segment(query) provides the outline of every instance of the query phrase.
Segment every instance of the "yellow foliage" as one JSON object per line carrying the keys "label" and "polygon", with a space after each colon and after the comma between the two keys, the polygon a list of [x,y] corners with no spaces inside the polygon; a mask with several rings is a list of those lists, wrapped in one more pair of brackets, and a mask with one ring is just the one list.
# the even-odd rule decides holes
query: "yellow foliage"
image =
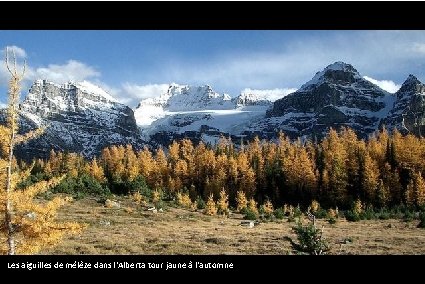
{"label": "yellow foliage", "polygon": [[294,215],[295,209],[292,205],[290,205],[284,204],[283,206],[283,210],[285,214],[285,215],[292,216]]}
{"label": "yellow foliage", "polygon": [[406,203],[411,206],[421,206],[425,205],[425,181],[420,172],[413,174],[413,177],[409,183],[407,187],[406,194],[405,192]]}
{"label": "yellow foliage", "polygon": [[144,205],[145,202],[143,197],[140,193],[140,192],[137,191],[132,194],[132,198],[135,202],[136,204],[140,205]]}
{"label": "yellow foliage", "polygon": [[236,198],[237,206],[237,211],[239,212],[248,206],[248,201],[244,192],[242,191],[238,191],[237,194]]}
{"label": "yellow foliage", "polygon": [[152,202],[155,203],[159,203],[157,202],[161,201],[161,193],[156,189],[155,189],[152,194]]}
{"label": "yellow foliage", "polygon": [[320,205],[319,202],[315,201],[317,200],[312,200],[311,205],[309,207],[309,211],[314,214],[315,213],[320,209]]}
{"label": "yellow foliage", "polygon": [[331,208],[330,208],[327,213],[327,216],[330,218],[338,218],[338,215],[336,210]]}
{"label": "yellow foliage", "polygon": [[248,209],[253,212],[257,214],[258,214],[257,202],[252,198],[251,198],[248,203]]}
{"label": "yellow foliage", "polygon": [[270,216],[272,213],[273,215],[274,209],[273,205],[268,199],[264,204],[263,206],[264,210],[264,214],[268,216]]}
{"label": "yellow foliage", "polygon": [[192,206],[192,202],[188,194],[183,193],[179,192],[176,195],[177,200],[177,204],[186,208],[191,208]]}
{"label": "yellow foliage", "polygon": [[357,199],[354,204],[353,208],[353,212],[358,215],[359,213],[360,215],[363,211],[363,207],[362,203],[360,199]]}
{"label": "yellow foliage", "polygon": [[18,75],[16,68],[16,59],[14,55],[14,71],[10,69],[8,56],[10,51],[6,50],[6,66],[11,75],[9,86],[9,100],[6,125],[0,127],[0,214],[2,223],[0,227],[0,254],[34,254],[44,247],[56,245],[65,234],[80,233],[84,226],[73,222],[55,222],[58,208],[66,203],[67,199],[58,197],[50,201],[44,201],[36,199],[37,195],[58,184],[65,177],[59,177],[46,181],[40,181],[22,190],[15,190],[18,182],[24,180],[28,177],[32,167],[22,172],[17,171],[13,154],[15,144],[24,142],[41,134],[42,128],[23,135],[18,135],[18,108],[20,85],[23,75]]}
{"label": "yellow foliage", "polygon": [[204,209],[204,214],[213,216],[217,214],[217,210],[216,203],[215,203],[213,198],[213,194],[210,194],[210,195],[206,204],[205,211]]}
{"label": "yellow foliage", "polygon": [[[57,210],[67,202],[72,200],[68,198],[55,197],[52,201],[44,202],[34,200],[36,195],[44,192],[49,188],[59,183],[64,177],[54,178],[48,181],[41,181],[29,187],[25,190],[18,190],[11,193],[10,200],[12,201],[14,213],[12,221],[16,229],[14,236],[16,245],[16,254],[32,254],[36,253],[45,246],[51,246],[57,244],[65,234],[73,234],[81,232],[85,225],[79,224],[72,222],[67,222],[59,223],[55,221]],[[1,230],[0,241],[0,254],[5,254],[9,251],[6,245],[7,233],[5,230]],[[0,211],[4,214],[5,207],[1,206]],[[2,193],[2,204],[4,204],[4,196]]]}
{"label": "yellow foliage", "polygon": [[219,214],[228,215],[229,211],[229,207],[228,209],[229,204],[228,200],[228,196],[223,188],[220,192],[220,197],[217,203],[217,207],[218,211]]}

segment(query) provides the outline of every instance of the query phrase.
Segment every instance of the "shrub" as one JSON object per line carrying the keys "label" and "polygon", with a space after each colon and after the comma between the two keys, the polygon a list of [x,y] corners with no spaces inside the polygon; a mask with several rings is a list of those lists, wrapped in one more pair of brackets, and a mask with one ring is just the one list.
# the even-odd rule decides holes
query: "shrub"
{"label": "shrub", "polygon": [[337,214],[336,210],[335,210],[331,208],[330,208],[327,213],[327,216],[330,220],[331,218],[335,219],[338,218],[338,214]]}
{"label": "shrub", "polygon": [[293,212],[293,216],[297,218],[301,217],[302,216],[302,212],[298,203],[297,208],[296,206]]}
{"label": "shrub", "polygon": [[178,205],[183,207],[186,208],[191,208],[192,206],[192,202],[188,194],[187,193],[183,193],[179,192],[176,195],[176,200]]}
{"label": "shrub", "polygon": [[139,175],[140,176],[136,176],[133,180],[125,180],[125,181],[119,178],[117,179],[112,179],[109,184],[110,184],[111,190],[114,194],[119,194],[124,195],[131,194],[135,192],[140,192],[143,196],[150,197],[152,196],[152,192],[151,190],[146,183],[145,179],[144,177]]}
{"label": "shrub", "polygon": [[203,201],[202,197],[198,196],[196,202],[197,209],[205,209],[206,205],[204,199]]}
{"label": "shrub", "polygon": [[274,209],[272,204],[269,200],[267,201],[266,201],[262,208],[264,209],[262,210],[266,218],[270,218],[273,214]]}
{"label": "shrub", "polygon": [[109,194],[110,192],[108,188],[103,186],[95,179],[89,175],[85,174],[80,175],[82,176],[74,177],[68,177],[60,182],[59,184],[52,189],[52,191],[57,193],[78,194],[81,196],[89,194],[90,195],[96,195]]}
{"label": "shrub", "polygon": [[328,213],[325,209],[319,208],[318,210],[314,212],[315,217],[318,219],[322,219],[327,217]]}
{"label": "shrub", "polygon": [[147,197],[151,197],[152,193],[151,189],[148,186],[143,176],[139,175],[131,181],[127,182],[126,186],[129,192],[132,193],[136,192],[140,192],[140,194]]}
{"label": "shrub", "polygon": [[369,208],[365,210],[359,214],[358,215],[361,220],[372,220],[376,218],[376,215],[372,208]]}
{"label": "shrub", "polygon": [[292,205],[290,205],[284,204],[283,207],[284,214],[287,216],[289,216],[293,215],[293,209]]}
{"label": "shrub", "polygon": [[283,219],[285,216],[285,214],[282,208],[277,208],[273,213],[276,218],[279,219]]}
{"label": "shrub", "polygon": [[384,209],[381,209],[379,213],[377,215],[378,218],[382,220],[386,220],[390,219],[391,215],[390,212]]}
{"label": "shrub", "polygon": [[293,228],[297,236],[298,244],[293,244],[294,248],[299,251],[308,253],[312,255],[320,255],[325,253],[331,249],[328,243],[323,237],[323,227],[320,231],[311,221],[309,224],[304,226],[299,219],[297,226]]}
{"label": "shrub", "polygon": [[162,198],[161,193],[158,189],[155,189],[152,193],[152,202],[155,204],[159,202],[159,200],[160,202]]}
{"label": "shrub", "polygon": [[311,205],[309,207],[309,211],[315,215],[316,215],[316,212],[320,209],[320,205],[319,202],[315,201],[317,200],[312,200]]}
{"label": "shrub", "polygon": [[241,214],[246,215],[246,214],[249,209],[247,208],[243,208],[240,212]]}
{"label": "shrub", "polygon": [[257,202],[252,198],[251,198],[248,203],[247,209],[253,212],[257,215],[259,214],[257,206]]}
{"label": "shrub", "polygon": [[327,220],[329,224],[335,224],[337,221],[338,220],[334,217],[329,217]]}
{"label": "shrub", "polygon": [[353,212],[357,215],[360,215],[363,211],[363,205],[360,199],[358,199],[354,202],[353,206],[353,210],[352,208]]}
{"label": "shrub", "polygon": [[425,228],[425,212],[420,212],[419,217],[420,221],[417,227],[420,228]]}
{"label": "shrub", "polygon": [[244,219],[251,220],[257,220],[258,216],[258,211],[254,211],[248,208],[247,210],[246,208],[246,212],[244,218]]}
{"label": "shrub", "polygon": [[344,214],[347,221],[354,222],[356,222],[361,220],[359,215],[355,212],[351,210],[346,210]]}
{"label": "shrub", "polygon": [[132,198],[137,205],[145,205],[146,202],[144,200],[143,195],[139,194],[141,193],[137,191],[138,192],[134,192],[131,197],[132,197]]}
{"label": "shrub", "polygon": [[164,209],[166,208],[166,204],[161,200],[158,201],[154,203],[155,208],[160,209]]}
{"label": "shrub", "polygon": [[296,218],[292,215],[288,217],[288,222],[295,222],[296,220]]}
{"label": "shrub", "polygon": [[413,221],[415,217],[415,213],[411,211],[407,210],[406,210],[403,217],[403,220],[407,222],[409,221]]}

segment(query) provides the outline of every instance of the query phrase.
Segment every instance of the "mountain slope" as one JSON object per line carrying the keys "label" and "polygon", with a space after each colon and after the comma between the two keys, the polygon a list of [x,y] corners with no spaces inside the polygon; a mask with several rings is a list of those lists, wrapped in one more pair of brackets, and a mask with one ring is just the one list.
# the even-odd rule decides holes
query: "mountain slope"
{"label": "mountain slope", "polygon": [[[135,116],[138,124],[141,128],[144,139],[149,140],[153,146],[162,145],[167,145],[174,139],[189,138],[195,141],[203,140],[206,142],[214,143],[222,136],[236,136],[243,132],[252,121],[264,117],[266,110],[272,106],[272,102],[267,99],[267,93],[253,94],[255,93],[242,93],[237,98],[232,98],[226,94],[218,94],[209,86],[192,86],[171,84],[165,93],[157,97],[145,99],[141,101],[135,111]],[[273,94],[275,98],[278,94]]]}
{"label": "mountain slope", "polygon": [[81,153],[88,158],[100,153],[101,149],[111,144],[131,144],[139,148],[143,142],[140,138],[140,132],[136,124],[133,112],[129,107],[119,103],[103,90],[89,82],[71,83],[60,85],[38,79],[31,87],[28,94],[20,106],[20,122],[22,131],[39,127],[46,127],[44,134],[38,138],[18,147],[16,151],[20,157],[45,157],[51,149]]}
{"label": "mountain slope", "polygon": [[410,74],[399,90],[395,93],[396,101],[393,108],[385,119],[383,119],[382,124],[389,129],[397,128],[401,132],[405,134],[409,133],[421,136],[425,133],[425,85],[414,76]]}
{"label": "mountain slope", "polygon": [[316,74],[310,81],[305,84],[297,91],[275,102],[272,109],[266,113],[268,118],[253,125],[257,128],[273,128],[284,132],[293,137],[317,135],[321,136],[331,127],[339,129],[342,125],[353,128],[361,137],[365,137],[377,129],[382,118],[386,117],[393,106],[395,100],[395,96],[381,89],[377,86],[364,79],[352,65],[341,62],[335,62]]}

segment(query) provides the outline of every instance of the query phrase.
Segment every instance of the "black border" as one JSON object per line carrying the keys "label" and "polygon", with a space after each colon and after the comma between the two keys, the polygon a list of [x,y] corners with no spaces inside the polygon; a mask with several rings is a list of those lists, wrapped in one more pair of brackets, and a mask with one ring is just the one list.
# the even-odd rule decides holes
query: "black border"
{"label": "black border", "polygon": [[240,30],[287,29],[333,30],[372,29],[386,30],[391,29],[425,29],[425,23],[423,19],[424,3],[420,2],[393,1],[389,2],[379,1],[339,1],[287,1],[283,2],[273,1],[222,1],[218,2],[210,1],[145,1],[141,2],[133,1],[85,1],[81,2],[63,1],[21,1],[17,2],[7,1],[1,3],[2,11],[9,11],[0,16],[0,29],[86,29],[99,30],[122,29],[197,29],[201,30],[210,29],[233,29]]}
{"label": "black border", "polygon": [[[0,19],[0,28],[9,30],[30,29],[45,29],[49,30],[66,29],[100,30],[121,29],[167,29],[174,30],[185,29],[198,30],[233,29],[237,30],[290,29],[333,30],[386,29],[425,29],[423,2],[321,2],[317,1],[311,2],[174,2],[38,2],[31,2],[1,2],[2,11]],[[87,272],[94,273],[98,276],[118,273],[123,275],[152,273],[156,275],[186,272],[208,274],[211,279],[215,276],[221,280],[222,274],[231,274],[236,273],[238,278],[253,281],[256,277],[280,282],[293,281],[336,281],[340,282],[348,280],[359,281],[392,279],[401,275],[405,281],[418,275],[423,264],[423,257],[375,256],[370,257],[360,256],[349,257],[345,256],[306,257],[302,256],[117,256],[0,256],[0,272],[7,271],[7,275],[31,275],[53,271],[36,269],[30,271],[26,269],[9,269],[8,264],[15,262],[69,262],[80,261],[93,263],[114,261],[123,262],[186,262],[190,261],[213,262],[232,262],[235,267],[231,270],[179,270],[175,271],[153,270],[116,269],[102,270],[60,270],[61,273],[73,274]],[[194,278],[198,282],[204,278]]]}
{"label": "black border", "polygon": [[[420,273],[423,263],[423,256],[409,256],[405,257],[395,256],[294,256],[224,255],[172,255],[168,256],[160,255],[134,256],[136,255],[90,256],[85,256],[0,256],[0,272],[7,272],[7,276],[39,275],[59,272],[62,276],[67,275],[78,275],[87,273],[94,274],[98,277],[141,275],[151,274],[155,277],[172,277],[177,274],[188,274],[192,277],[199,274],[209,278],[188,278],[187,281],[192,279],[198,282],[210,280],[230,281],[234,278],[221,278],[228,276],[237,276],[237,283],[241,283],[242,279],[252,282],[256,279],[262,280],[261,282],[271,281],[286,282],[294,281],[299,282],[311,281],[320,282],[371,281],[376,281],[380,283],[384,280],[394,280],[399,276],[403,277],[404,282],[416,279]],[[164,268],[159,269],[137,268],[125,268],[97,269],[93,268],[95,262],[106,263],[120,262],[135,263],[164,263]],[[233,269],[205,269],[195,268],[195,262],[212,263],[233,263]],[[90,263],[92,268],[88,269],[83,267],[70,269],[60,268],[54,268],[55,263],[85,264]],[[177,263],[187,263],[192,262],[193,268],[165,270],[166,262]],[[40,266],[50,262],[51,268],[35,268],[30,270],[26,268],[12,268],[13,263],[20,265],[29,263]]]}

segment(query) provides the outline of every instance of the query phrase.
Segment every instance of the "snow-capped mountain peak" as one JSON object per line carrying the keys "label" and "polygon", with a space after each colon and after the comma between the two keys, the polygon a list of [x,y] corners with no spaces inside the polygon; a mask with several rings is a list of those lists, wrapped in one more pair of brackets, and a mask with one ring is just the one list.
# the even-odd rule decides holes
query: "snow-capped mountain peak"
{"label": "snow-capped mountain peak", "polygon": [[317,72],[313,78],[305,84],[301,86],[300,90],[307,90],[313,86],[319,85],[325,82],[338,84],[347,85],[351,84],[358,80],[363,80],[358,71],[350,64],[339,61],[325,67],[322,71]]}
{"label": "snow-capped mountain peak", "polygon": [[[42,125],[47,127],[45,134],[38,139],[22,146],[17,151],[28,157],[45,156],[51,149],[81,153],[88,158],[99,153],[103,147],[114,144],[131,144],[135,148],[142,147],[147,143],[153,147],[160,145],[167,146],[172,140],[185,138],[214,144],[221,136],[230,137],[233,141],[248,140],[256,136],[266,139],[275,139],[280,131],[293,138],[304,137],[321,137],[331,128],[338,129],[342,126],[351,128],[361,137],[367,137],[384,124],[390,129],[396,127],[403,132],[418,134],[425,133],[425,86],[413,74],[409,76],[396,94],[390,94],[361,76],[352,65],[341,62],[336,62],[324,68],[298,90],[277,89],[273,90],[258,90],[246,89],[236,97],[214,91],[210,85],[195,86],[175,84],[162,84],[153,88],[141,89],[141,96],[150,98],[142,99],[134,112],[129,107],[119,103],[101,88],[86,81],[77,83],[71,82],[61,85],[38,79],[31,87],[26,97],[20,106],[21,122],[20,129],[27,130]],[[4,114],[0,119],[4,120]]]}
{"label": "snow-capped mountain peak", "polygon": [[403,83],[398,92],[398,94],[403,94],[407,92],[407,91],[418,90],[418,92],[422,85],[422,84],[417,78],[417,77],[411,74],[407,77],[407,78]]}
{"label": "snow-capped mountain peak", "polygon": [[76,87],[87,93],[104,97],[107,100],[111,102],[118,102],[117,100],[108,93],[105,91],[100,87],[92,83],[85,80],[84,81],[76,83],[75,84]]}
{"label": "snow-capped mountain peak", "polygon": [[230,95],[226,94],[220,94],[216,92],[208,85],[196,86],[174,84],[171,84],[166,92],[156,97],[144,99],[139,104],[135,111],[135,115],[138,125],[144,127],[151,125],[156,120],[166,116],[167,114],[179,112],[188,112],[204,110],[222,110],[234,108]]}
{"label": "snow-capped mountain peak", "polygon": [[[23,155],[46,156],[51,149],[79,152],[88,157],[99,154],[103,147],[113,144],[136,144],[140,141],[140,133],[135,121],[133,111],[127,106],[119,103],[105,91],[87,81],[76,83],[70,82],[60,85],[44,80],[37,80],[31,87],[26,97],[20,105],[21,123],[23,129],[30,129],[42,125],[47,127],[45,133],[39,138],[27,145],[23,145],[19,150]],[[34,144],[38,144],[34,149]]]}

